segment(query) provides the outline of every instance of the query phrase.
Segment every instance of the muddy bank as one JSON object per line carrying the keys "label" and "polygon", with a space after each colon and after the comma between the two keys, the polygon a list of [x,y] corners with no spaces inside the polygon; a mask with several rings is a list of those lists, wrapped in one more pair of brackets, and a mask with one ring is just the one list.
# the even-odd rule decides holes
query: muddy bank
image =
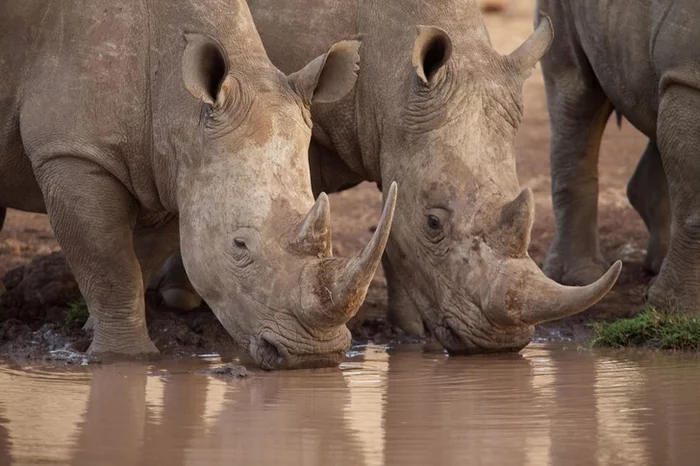
{"label": "muddy bank", "polygon": [[[11,270],[2,278],[6,291],[0,295],[0,355],[20,359],[48,359],[73,360],[73,353],[86,352],[92,335],[82,328],[86,315],[76,315],[75,308],[85,307],[80,292],[62,252],[58,251],[45,256],[39,256],[28,264],[18,266]],[[239,353],[234,342],[206,305],[196,310],[188,312],[174,311],[163,306],[157,293],[148,292],[146,296],[147,320],[150,337],[164,356],[169,357],[189,356],[195,354],[218,353],[225,358]],[[411,342],[417,339],[404,338],[401,332],[386,323],[384,312],[386,308],[386,286],[382,280],[375,280],[368,296],[367,302],[357,317],[351,321],[350,327],[356,340],[360,342],[371,341],[381,343],[392,341]]]}
{"label": "muddy bank", "polygon": [[[81,300],[79,289],[61,251],[45,256],[40,256],[29,264],[16,267],[6,274],[3,281],[7,290],[0,297],[0,355],[22,358],[64,358],[68,351],[84,352],[89,345],[91,335],[82,329],[83,319],[71,322],[70,307]],[[223,355],[235,353],[233,341],[211,312],[204,310],[176,313],[162,308],[155,297],[147,294],[147,318],[150,337],[165,356],[180,356],[216,352]]]}
{"label": "muddy bank", "polygon": [[[82,328],[86,315],[74,311],[84,306],[78,287],[61,251],[37,258],[30,263],[16,267],[2,277],[7,290],[0,297],[0,356],[22,359],[55,359],[70,362],[83,361],[79,354],[86,351],[92,336]],[[156,293],[150,292],[146,295],[148,329],[150,336],[164,357],[180,357],[198,354],[217,353],[227,360],[240,353],[233,341],[206,305],[196,310],[188,312],[173,311],[164,307]],[[591,337],[593,330],[586,324],[596,321],[609,321],[637,313],[635,306],[629,306],[630,292],[613,291],[603,304],[577,316],[546,324],[538,328],[536,337],[540,340],[555,341],[585,341]],[[400,330],[390,325],[386,319],[387,300],[385,280],[378,278],[373,281],[366,301],[359,313],[349,324],[355,343],[420,343],[426,340],[407,337]],[[624,290],[628,282],[635,283],[634,267],[628,267],[622,276],[618,288]],[[623,307],[616,305],[616,300],[623,300],[627,305]],[[639,308],[643,302],[639,294]]]}

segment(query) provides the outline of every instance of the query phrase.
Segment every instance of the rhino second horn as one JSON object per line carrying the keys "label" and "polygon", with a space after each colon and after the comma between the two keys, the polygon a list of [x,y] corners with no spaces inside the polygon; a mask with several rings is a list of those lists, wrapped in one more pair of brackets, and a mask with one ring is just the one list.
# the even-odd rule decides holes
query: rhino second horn
{"label": "rhino second horn", "polygon": [[539,24],[536,29],[523,44],[510,54],[508,57],[515,66],[517,70],[523,74],[529,75],[535,66],[549,49],[554,39],[554,29],[550,18],[546,14],[541,13]]}
{"label": "rhino second horn", "polygon": [[622,265],[621,261],[616,261],[608,271],[599,279],[595,282],[586,286],[566,286],[559,284],[545,276],[536,264],[529,259],[521,259],[512,261],[517,262],[509,265],[522,269],[510,275],[508,290],[503,294],[506,314],[511,318],[524,324],[533,325],[569,316],[583,311],[594,305],[607,294],[614,285],[620,273]]}
{"label": "rhino second horn", "polygon": [[371,281],[380,262],[389,237],[396,204],[397,190],[396,182],[391,183],[380,221],[370,241],[361,252],[350,258],[329,258],[310,264],[302,274],[302,314],[300,318],[309,324],[318,327],[332,327],[346,324],[357,313],[365,297]]}
{"label": "rhino second horn", "polygon": [[501,210],[498,235],[500,236],[503,244],[504,252],[507,256],[517,258],[525,257],[530,243],[532,229],[534,221],[534,199],[533,194],[530,188],[525,188],[521,192],[514,200],[504,206]]}
{"label": "rhino second horn", "polygon": [[303,254],[315,255],[319,257],[332,257],[332,251],[331,224],[330,203],[328,197],[323,191],[317,199],[314,205],[301,223],[292,242],[293,247]]}

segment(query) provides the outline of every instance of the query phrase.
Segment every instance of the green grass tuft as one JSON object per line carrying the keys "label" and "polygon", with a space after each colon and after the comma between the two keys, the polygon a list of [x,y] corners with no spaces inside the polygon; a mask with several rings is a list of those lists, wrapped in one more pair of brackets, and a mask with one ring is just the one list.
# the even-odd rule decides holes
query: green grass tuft
{"label": "green grass tuft", "polygon": [[677,313],[664,313],[648,306],[644,311],[634,317],[620,320],[609,323],[591,323],[595,333],[591,346],[624,347],[646,347],[660,349],[689,350],[700,350],[700,317]]}
{"label": "green grass tuft", "polygon": [[66,324],[70,324],[77,323],[81,325],[87,321],[89,314],[88,308],[84,298],[80,298],[79,300],[69,304],[67,313],[65,318]]}

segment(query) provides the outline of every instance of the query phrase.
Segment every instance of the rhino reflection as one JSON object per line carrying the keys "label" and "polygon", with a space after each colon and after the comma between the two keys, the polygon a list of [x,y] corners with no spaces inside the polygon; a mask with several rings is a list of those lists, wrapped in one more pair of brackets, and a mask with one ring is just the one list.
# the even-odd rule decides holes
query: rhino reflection
{"label": "rhino reflection", "polygon": [[349,402],[344,408],[345,418],[360,444],[364,459],[362,463],[366,466],[384,465],[385,432],[384,413],[386,403],[387,377],[389,362],[389,356],[384,349],[378,348],[369,344],[360,370],[353,370],[351,363],[343,373],[349,388]]}
{"label": "rhino reflection", "polygon": [[75,447],[75,455],[71,463],[77,466],[104,464],[138,464],[144,452],[144,436],[147,413],[145,401],[146,397],[147,367],[142,365],[108,364],[94,369],[87,411],[81,424],[82,428]]}
{"label": "rhino reflection", "polygon": [[200,432],[193,442],[193,448],[188,451],[186,464],[222,464],[235,458],[235,462],[243,464],[326,465],[350,465],[365,464],[362,447],[345,420],[346,408],[350,403],[349,387],[339,371],[333,369],[328,371],[300,373],[280,373],[257,376],[245,382],[245,389],[226,392],[222,410],[208,432]]}
{"label": "rhino reflection", "polygon": [[[74,378],[68,373],[49,374],[0,371],[0,464],[36,464],[48,461],[57,462],[68,461],[71,453],[70,448],[79,430],[79,424],[88,404],[89,382],[83,377]],[[8,419],[6,426],[2,418]]]}
{"label": "rhino reflection", "polygon": [[[547,432],[540,431],[538,419],[539,392],[531,383],[533,363],[522,356],[475,357],[468,360],[438,356],[438,363],[426,359],[418,360],[412,352],[391,354],[390,360],[386,415],[386,464],[426,464],[463,465],[471,458],[487,458],[490,464],[527,464],[526,445],[547,439]],[[517,430],[516,435],[509,435],[514,427],[523,424],[525,428]],[[534,458],[537,465],[544,458]],[[518,410],[510,406],[515,400]]]}

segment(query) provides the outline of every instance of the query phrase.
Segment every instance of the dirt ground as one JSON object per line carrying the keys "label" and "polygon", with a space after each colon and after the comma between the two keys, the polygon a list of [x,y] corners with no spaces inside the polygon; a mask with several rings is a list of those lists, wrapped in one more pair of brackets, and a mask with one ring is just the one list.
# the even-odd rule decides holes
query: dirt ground
{"label": "dirt ground", "polygon": [[[89,340],[78,324],[60,325],[64,320],[66,304],[79,299],[79,292],[66,268],[45,215],[9,211],[4,230],[0,234],[0,272],[9,291],[0,297],[0,352],[33,356],[42,349],[61,349],[67,335],[72,339],[76,350],[84,349]],[[608,320],[636,313],[643,305],[643,296],[650,278],[643,272],[641,264],[648,236],[643,224],[626,199],[625,188],[647,141],[626,121],[619,130],[612,119],[604,136],[599,165],[600,178],[599,229],[604,256],[609,260],[622,259],[624,266],[620,279],[611,293],[599,304],[585,313],[540,327],[537,334],[539,338],[585,340],[591,332],[583,323],[593,320]],[[536,199],[536,219],[529,254],[541,266],[553,235],[554,225],[550,195],[549,158],[549,127],[541,72],[538,68],[525,85],[525,118],[518,135],[516,154],[521,185],[531,187]],[[219,351],[225,353],[230,346],[230,340],[211,313],[204,311],[181,315],[159,309],[156,297],[149,296],[149,329],[156,344],[167,353]],[[380,214],[380,195],[373,184],[365,183],[353,189],[331,196],[335,253],[345,256],[361,248],[369,239]],[[504,12],[488,14],[486,19],[495,48],[504,54],[514,49],[532,32],[534,0],[514,0]],[[383,339],[395,335],[383,319],[386,308],[386,285],[381,270],[374,281],[362,311],[350,326],[357,338]]]}

